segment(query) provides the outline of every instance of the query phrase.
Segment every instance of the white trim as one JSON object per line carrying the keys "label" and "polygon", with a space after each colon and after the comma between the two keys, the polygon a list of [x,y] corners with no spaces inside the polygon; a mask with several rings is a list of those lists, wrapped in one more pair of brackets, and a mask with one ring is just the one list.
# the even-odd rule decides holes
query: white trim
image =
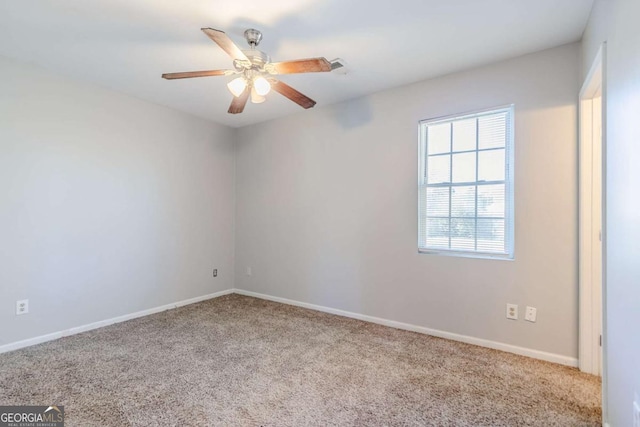
{"label": "white trim", "polygon": [[[607,195],[607,77],[607,43],[603,42],[600,47],[580,91],[579,100],[579,107],[583,107],[583,100],[591,98],[600,90],[601,94],[602,158],[602,232],[601,236],[602,256],[601,286],[602,292],[599,303],[601,304],[602,354],[602,416],[605,426],[607,426],[608,414],[608,382],[607,355],[608,351],[607,322],[607,234],[606,230],[607,218],[607,209],[606,205]],[[579,351],[580,369],[588,372],[594,360],[588,356],[588,352],[592,352],[595,345],[595,334],[588,329],[593,327],[593,316],[591,312],[594,299],[590,289],[590,283],[586,284],[583,279],[583,271],[581,267],[579,283],[579,329],[580,333],[579,340]],[[580,111],[580,147],[582,143],[582,132],[584,127],[582,123],[582,111]],[[578,259],[582,261],[582,253]]]}
{"label": "white trim", "polygon": [[597,374],[599,370],[597,364],[594,344],[595,336],[592,308],[593,293],[592,256],[593,245],[592,238],[592,181],[593,143],[592,120],[585,120],[585,116],[590,119],[593,113],[593,103],[591,99],[581,99],[579,104],[580,116],[579,172],[579,248],[578,252],[579,258],[579,367],[581,371],[593,374]]}
{"label": "white trim", "polygon": [[424,334],[494,349],[551,362],[573,367],[578,367],[578,359],[566,356],[512,345],[438,330],[410,324],[380,318],[376,317],[308,303],[268,295],[240,289],[234,289],[234,293],[238,294],[295,306],[360,320],[395,328]]}
{"label": "white trim", "polygon": [[603,65],[604,43],[599,49],[588,73],[584,81],[579,94],[580,99],[587,98],[593,98],[597,90],[602,87],[603,79]]}
{"label": "white trim", "polygon": [[471,117],[476,116],[489,115],[496,112],[501,111],[508,111],[516,105],[512,103],[499,106],[492,107],[488,107],[476,110],[472,110],[461,113],[456,113],[447,115],[424,119],[420,120],[418,124],[436,124],[442,122],[446,122],[451,121],[454,119],[462,119]]}
{"label": "white trim", "polygon": [[[580,91],[579,100],[580,141],[579,146],[579,307],[579,367],[581,371],[596,375],[603,374],[600,367],[604,365],[604,344],[601,353],[600,334],[605,340],[603,292],[605,288],[604,272],[605,256],[604,252],[606,235],[604,214],[605,210],[605,184],[606,168],[604,160],[605,130],[605,111],[604,62],[605,48],[602,44],[597,54]],[[602,132],[600,138],[593,134],[593,115],[598,111],[592,99],[601,96],[600,120]],[[600,202],[593,199],[593,181],[600,174],[601,189]],[[601,243],[594,236],[595,221],[601,229]],[[599,157],[601,161],[600,172],[594,169],[593,164]],[[599,219],[593,212],[594,205],[600,205]],[[594,263],[595,259],[601,260],[599,266]],[[600,292],[596,293],[597,288]]]}
{"label": "white trim", "polygon": [[48,334],[0,346],[0,354],[69,336],[133,319],[176,308],[233,293],[305,308],[391,327],[480,346],[534,358],[573,367],[578,367],[578,359],[546,352],[483,339],[428,328],[424,327],[376,317],[288,299],[239,289],[230,289],[145,310]]}
{"label": "white trim", "polygon": [[99,328],[141,317],[195,303],[233,293],[233,289],[226,290],[193,298],[148,309],[88,324],[28,339],[7,344],[0,346],[0,354],[11,351],[58,339],[64,337],[77,334]]}

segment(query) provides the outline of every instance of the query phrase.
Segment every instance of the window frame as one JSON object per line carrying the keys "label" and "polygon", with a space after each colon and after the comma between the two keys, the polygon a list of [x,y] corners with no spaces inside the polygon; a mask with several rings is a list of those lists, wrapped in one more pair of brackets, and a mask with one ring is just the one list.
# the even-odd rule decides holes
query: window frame
{"label": "window frame", "polygon": [[[456,114],[421,120],[418,124],[418,224],[417,242],[418,253],[461,257],[508,260],[515,260],[515,177],[514,173],[515,151],[514,119],[515,108],[513,104],[489,108]],[[505,177],[504,181],[505,189],[505,252],[496,252],[460,249],[426,247],[426,242],[422,242],[423,229],[426,225],[426,198],[428,173],[427,166],[427,130],[429,126],[495,114],[506,113],[507,117],[506,124],[507,138],[505,142]],[[452,181],[442,186],[447,188],[457,186]],[[479,150],[476,141],[476,148],[470,152],[478,153],[485,150]],[[476,186],[480,181],[474,181]],[[450,155],[457,152],[450,151]],[[477,220],[477,214],[473,218]],[[451,211],[448,216],[451,218]]]}

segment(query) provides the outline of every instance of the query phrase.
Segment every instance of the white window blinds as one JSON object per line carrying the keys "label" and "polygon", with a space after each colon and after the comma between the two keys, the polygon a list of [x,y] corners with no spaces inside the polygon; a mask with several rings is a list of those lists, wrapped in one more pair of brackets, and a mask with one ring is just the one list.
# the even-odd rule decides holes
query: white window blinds
{"label": "white window blinds", "polygon": [[480,255],[513,258],[513,134],[512,127],[513,107],[509,107],[459,116],[420,122],[419,201],[419,233],[418,240],[419,250],[423,252],[446,252],[454,254]]}

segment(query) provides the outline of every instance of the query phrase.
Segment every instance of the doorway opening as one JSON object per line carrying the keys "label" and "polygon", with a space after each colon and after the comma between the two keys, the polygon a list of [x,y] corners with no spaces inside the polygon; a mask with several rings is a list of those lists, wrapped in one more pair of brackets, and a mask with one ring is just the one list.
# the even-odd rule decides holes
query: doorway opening
{"label": "doorway opening", "polygon": [[596,67],[587,79],[580,96],[580,130],[579,163],[580,177],[579,208],[580,320],[580,370],[599,376],[602,372],[601,365],[602,305],[602,215],[603,210],[602,189],[602,76],[601,67]]}
{"label": "doorway opening", "polygon": [[[605,238],[605,185],[606,177],[605,160],[606,110],[604,101],[606,97],[605,72],[604,66],[605,44],[600,49],[580,92],[579,107],[580,128],[579,151],[579,367],[581,371],[603,377],[603,390],[606,382],[606,365],[605,304],[605,269],[606,263]],[[603,410],[607,406],[603,399]]]}

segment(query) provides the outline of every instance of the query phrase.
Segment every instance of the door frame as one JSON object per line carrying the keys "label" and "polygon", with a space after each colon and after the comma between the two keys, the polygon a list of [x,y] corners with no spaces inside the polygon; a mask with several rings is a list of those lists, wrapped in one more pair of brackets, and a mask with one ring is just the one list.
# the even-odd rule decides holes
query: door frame
{"label": "door frame", "polygon": [[[602,373],[603,401],[603,419],[606,420],[606,366],[607,354],[606,315],[606,142],[606,43],[602,43],[581,89],[579,99],[579,250],[579,367],[581,371],[594,374]],[[601,188],[601,243],[602,249],[601,294],[595,293],[596,285],[592,276],[592,240],[593,236],[592,209],[592,192],[593,162],[592,151],[595,142],[601,144]],[[600,140],[596,140],[597,136],[593,134],[593,101],[600,93],[601,99],[601,113],[600,117],[602,133]],[[600,327],[602,334],[602,346],[600,349]]]}

